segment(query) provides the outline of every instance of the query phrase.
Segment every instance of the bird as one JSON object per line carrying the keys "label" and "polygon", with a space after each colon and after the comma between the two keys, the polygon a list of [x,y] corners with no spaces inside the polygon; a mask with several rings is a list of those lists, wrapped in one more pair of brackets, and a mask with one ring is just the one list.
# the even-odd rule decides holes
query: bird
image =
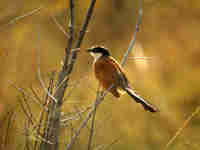
{"label": "bird", "polygon": [[99,82],[101,87],[105,90],[108,90],[114,97],[118,98],[125,93],[127,93],[135,102],[139,103],[143,106],[146,111],[153,112],[157,112],[160,110],[159,109],[140,96],[132,89],[128,80],[122,67],[111,55],[108,49],[102,46],[94,46],[92,47],[87,49],[87,51],[94,59],[93,65],[94,73],[96,78]]}

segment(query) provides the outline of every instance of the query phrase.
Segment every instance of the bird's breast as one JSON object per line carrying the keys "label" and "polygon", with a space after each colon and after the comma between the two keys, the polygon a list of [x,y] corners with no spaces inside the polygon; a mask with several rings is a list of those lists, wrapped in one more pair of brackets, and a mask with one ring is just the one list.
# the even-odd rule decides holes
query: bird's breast
{"label": "bird's breast", "polygon": [[97,60],[94,64],[94,70],[96,78],[98,79],[100,83],[104,88],[108,88],[113,84],[117,85],[118,84],[118,80],[116,75],[117,69],[115,66],[116,65],[113,65],[112,61],[111,61],[107,58],[101,58]]}

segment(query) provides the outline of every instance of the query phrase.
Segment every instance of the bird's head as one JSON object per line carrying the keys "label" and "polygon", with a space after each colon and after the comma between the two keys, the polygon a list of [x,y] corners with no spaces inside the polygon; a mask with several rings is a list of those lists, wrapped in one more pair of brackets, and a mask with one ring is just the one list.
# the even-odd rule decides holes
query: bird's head
{"label": "bird's head", "polygon": [[91,55],[96,59],[100,58],[102,56],[110,56],[110,55],[109,51],[105,48],[100,46],[94,46],[96,47],[92,47],[87,50],[90,54]]}

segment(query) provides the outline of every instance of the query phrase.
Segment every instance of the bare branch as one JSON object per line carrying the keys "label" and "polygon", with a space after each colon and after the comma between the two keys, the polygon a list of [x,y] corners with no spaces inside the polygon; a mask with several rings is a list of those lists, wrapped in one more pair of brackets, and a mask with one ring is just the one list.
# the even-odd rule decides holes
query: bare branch
{"label": "bare branch", "polygon": [[[39,122],[36,133],[39,137],[40,133],[40,131],[42,127],[42,122],[46,123],[43,129],[43,133],[41,138],[44,139],[46,138],[46,134],[47,122],[48,120],[46,119],[45,121],[45,112],[44,110],[46,109],[42,109],[40,113],[40,117]],[[50,78],[48,89],[48,90],[52,95],[54,83],[55,73],[56,72],[52,72]],[[49,98],[48,94],[47,96],[46,94],[44,108],[46,108],[48,104]],[[36,150],[39,144],[39,142],[37,139],[34,144],[34,148],[32,149]],[[46,142],[47,140],[48,142],[48,139],[44,140],[46,141],[42,140],[42,143]]]}
{"label": "bare branch", "polygon": [[[90,20],[93,13],[94,8],[96,1],[97,0],[91,0],[87,13],[87,14],[81,29],[79,35],[75,48],[77,49],[80,48],[81,45],[85,34]],[[67,70],[67,75],[69,75],[72,71],[73,67],[77,57],[77,51],[73,51],[75,52],[72,52],[71,62],[70,62],[68,67]]]}
{"label": "bare branch", "polygon": [[110,144],[106,145],[104,144],[100,145],[93,150],[106,150],[110,149],[113,145],[119,142],[120,138],[121,137],[114,139]]}
{"label": "bare branch", "polygon": [[6,147],[9,143],[8,144],[9,140],[8,142],[9,138],[9,132],[13,119],[13,118],[15,114],[14,110],[12,110],[8,115],[8,122],[6,132],[4,145],[5,149]]}
{"label": "bare branch", "polygon": [[95,148],[93,149],[96,150],[106,150],[110,149],[113,145],[119,142],[120,138],[121,137],[114,139],[111,143],[106,145],[107,144],[102,144],[98,146]]}
{"label": "bare branch", "polygon": [[118,143],[120,139],[120,137],[118,138],[113,140],[110,144],[106,146],[103,150],[107,150],[111,148],[114,144]]}
{"label": "bare branch", "polygon": [[102,145],[98,145],[94,150],[103,150],[101,149],[105,148],[105,144],[100,144]]}
{"label": "bare branch", "polygon": [[85,127],[87,124],[87,123],[92,116],[92,115],[95,111],[96,108],[97,110],[98,105],[101,104],[101,103],[103,100],[105,96],[108,92],[113,86],[110,87],[110,88],[102,93],[101,96],[100,96],[96,99],[94,105],[93,103],[93,107],[92,109],[88,114],[84,120],[82,122],[80,126],[76,131],[72,137],[70,142],[67,146],[66,150],[70,150],[72,146],[75,142],[77,138],[80,134],[81,129]]}
{"label": "bare branch", "polygon": [[54,142],[54,144],[49,147],[45,148],[50,150],[57,149],[58,147],[58,139],[60,132],[60,123],[61,109],[60,111],[63,101],[63,99],[66,87],[67,87],[69,78],[67,75],[66,77],[68,65],[68,59],[71,52],[73,41],[73,33],[74,11],[73,13],[74,9],[73,0],[71,0],[69,1],[70,5],[70,13],[69,30],[70,30],[69,35],[68,45],[66,49],[66,55],[65,53],[64,63],[62,67],[62,69],[59,73],[58,78],[56,85],[56,90],[54,94],[55,100],[56,98],[56,103],[54,104],[52,104],[52,110],[49,115],[48,118],[50,124],[49,125],[48,129],[50,132],[48,137],[51,137]]}
{"label": "bare branch", "polygon": [[30,150],[31,149],[30,146],[29,133],[30,121],[28,120],[27,119],[24,123],[24,127],[25,141],[25,145],[24,150]]}
{"label": "bare branch", "polygon": [[138,10],[139,8],[138,15],[136,25],[136,30],[133,34],[133,37],[131,41],[130,42],[128,49],[124,55],[122,60],[121,63],[122,67],[124,65],[127,58],[129,54],[133,48],[135,44],[136,40],[136,35],[138,31],[139,33],[139,27],[142,22],[143,9],[142,8],[142,0],[139,0],[138,4],[139,2],[139,6]]}
{"label": "bare branch", "polygon": [[[56,103],[57,103],[57,99],[52,95],[48,92],[48,90],[45,86],[45,84],[41,76],[40,65],[40,45],[39,47],[40,43],[39,45],[38,43],[37,53],[37,67],[38,65],[37,70],[38,78],[43,89],[52,100]],[[38,32],[38,42],[39,44],[40,40],[40,35]]]}
{"label": "bare branch", "polygon": [[[90,131],[88,145],[88,150],[90,150],[92,145],[92,141],[94,134],[94,130],[95,122],[96,112],[97,108],[95,104],[94,111],[94,113],[93,114],[91,126]],[[99,90],[100,89],[100,85],[97,91],[97,96],[96,101],[100,95],[101,94]]]}
{"label": "bare branch", "polygon": [[[61,71],[60,71],[57,83],[57,86],[55,87],[61,87],[61,85],[65,83],[65,85],[67,81],[64,81],[64,78],[65,80],[67,73],[68,75],[68,70],[67,72],[68,66],[69,58],[71,51],[73,43],[73,39],[74,27],[74,0],[69,0],[69,5],[70,9],[69,13],[70,15],[68,27],[69,29],[69,37],[68,41],[67,46],[65,49],[65,54],[64,63]],[[67,78],[68,80],[68,77]]]}
{"label": "bare branch", "polygon": [[72,120],[76,120],[80,115],[81,114],[82,114],[86,112],[92,108],[92,106],[89,106],[85,108],[85,109],[78,112],[71,116],[68,116],[61,120],[62,123],[64,123]]}
{"label": "bare branch", "polygon": [[[77,82],[77,79],[74,83],[70,84],[72,85],[70,91],[68,88],[68,94],[67,92],[65,97],[68,98],[70,97],[76,87],[77,89],[79,85],[80,86],[81,86],[81,82],[82,82],[88,79],[90,77],[87,76],[85,77],[81,77]],[[64,99],[63,102],[64,102],[68,99]],[[68,100],[68,102],[69,102],[69,101]]]}
{"label": "bare branch", "polygon": [[183,126],[179,128],[175,134],[169,141],[166,145],[164,149],[165,150],[167,150],[170,146],[176,139],[183,131],[194,117],[195,116],[200,113],[200,106],[199,106],[194,110],[196,111],[192,112],[192,114],[184,121]]}
{"label": "bare branch", "polygon": [[3,28],[4,30],[4,27],[8,26],[15,23],[20,20],[24,18],[32,15],[40,11],[43,7],[38,7],[40,8],[33,9],[32,11],[28,12],[23,15],[17,17],[11,20],[6,24],[2,25],[4,26],[0,28],[0,32]]}
{"label": "bare branch", "polygon": [[[56,91],[55,96],[57,100],[58,98],[59,105],[57,105],[58,109],[62,103],[63,95],[64,97],[64,92],[67,86],[68,80],[69,79],[68,77],[72,71],[73,67],[74,64],[77,56],[77,49],[79,49],[85,34],[85,32],[89,23],[89,21],[93,12],[93,10],[96,0],[91,0],[91,4],[90,5],[85,19],[77,41],[77,43],[75,47],[76,50],[72,51],[71,52],[72,47],[73,37],[74,11],[74,1],[72,0],[69,1],[70,7],[70,12],[69,33],[68,47],[66,49],[66,53],[63,67],[58,77],[57,86],[55,87],[59,87]],[[59,114],[60,114],[59,110],[58,110],[55,117],[55,120],[57,124],[53,125],[56,126],[59,128],[59,118],[60,118]],[[70,52],[71,54],[71,58],[69,61]],[[67,80],[63,82],[64,79],[66,79]],[[56,136],[57,138],[57,133]],[[58,128],[57,130],[59,130]]]}
{"label": "bare branch", "polygon": [[31,116],[24,106],[24,105],[21,99],[19,99],[20,107],[21,105],[22,110],[29,121],[30,121],[33,126],[34,126],[34,122],[31,117]]}
{"label": "bare branch", "polygon": [[39,97],[32,87],[30,89],[33,95],[33,96],[29,93],[23,89],[19,87],[18,87],[13,83],[10,82],[10,85],[14,88],[20,93],[21,93],[23,97],[26,97],[26,99],[31,99],[32,100],[37,104],[39,104],[42,109],[43,107],[43,105]]}
{"label": "bare branch", "polygon": [[90,150],[92,145],[92,141],[94,133],[95,117],[96,115],[96,107],[95,107],[93,115],[91,127],[90,132],[88,144],[88,150]]}
{"label": "bare branch", "polygon": [[40,105],[41,108],[46,110],[46,112],[48,108],[47,108],[40,98],[39,95],[38,95],[33,87],[30,87],[30,89],[32,93],[35,98],[32,99],[36,102],[36,103]]}
{"label": "bare branch", "polygon": [[57,20],[55,16],[51,16],[52,19],[60,31],[67,37],[69,37],[69,35],[68,34],[62,26]]}
{"label": "bare branch", "polygon": [[69,4],[70,6],[70,13],[69,11],[70,15],[70,18],[68,26],[69,30],[69,35],[68,46],[65,50],[66,56],[65,54],[64,67],[65,70],[68,64],[69,58],[71,51],[73,42],[74,26],[74,0],[70,0]]}
{"label": "bare branch", "polygon": [[[34,124],[34,120],[36,123],[36,120],[32,113],[31,108],[28,102],[27,103],[28,98],[33,98],[31,96],[26,94],[26,93],[23,89],[18,87],[15,85],[11,83],[10,82],[11,86],[12,86],[22,94],[23,101],[22,99],[19,99],[19,102],[23,111],[26,116],[30,121],[32,124],[33,126]],[[24,101],[25,105],[23,103]]]}

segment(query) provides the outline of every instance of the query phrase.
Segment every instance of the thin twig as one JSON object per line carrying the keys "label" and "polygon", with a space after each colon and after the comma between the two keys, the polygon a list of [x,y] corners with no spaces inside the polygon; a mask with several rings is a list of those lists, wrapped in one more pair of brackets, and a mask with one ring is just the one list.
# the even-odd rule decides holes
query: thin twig
{"label": "thin twig", "polygon": [[68,33],[67,33],[63,27],[57,20],[55,16],[51,16],[51,17],[53,21],[61,32],[67,37],[69,37]]}
{"label": "thin twig", "polygon": [[94,150],[102,150],[105,146],[105,144],[100,144],[102,145],[98,145],[95,149],[94,147]]}
{"label": "thin twig", "polygon": [[11,123],[13,120],[14,115],[15,115],[14,111],[13,109],[11,113],[10,111],[8,118],[8,122],[6,132],[4,145],[5,149],[6,147],[9,143],[9,131],[12,123]]}
{"label": "thin twig", "polygon": [[[73,41],[74,36],[73,38],[74,30],[74,0],[70,0],[69,4],[70,6],[70,13],[69,11],[70,17],[68,26],[69,30],[69,35],[68,46],[65,50],[66,56],[65,54],[65,59],[64,66],[67,67],[66,65],[68,65],[70,53],[71,53],[71,52]],[[66,69],[65,67],[64,69]]]}
{"label": "thin twig", "polygon": [[32,85],[31,85],[30,89],[33,95],[36,99],[36,103],[40,103],[38,104],[43,105],[42,101],[40,97],[35,90]]}
{"label": "thin twig", "polygon": [[0,32],[3,28],[4,30],[4,27],[8,26],[15,23],[20,20],[24,18],[32,15],[40,11],[43,7],[41,5],[41,7],[34,9],[33,10],[28,12],[23,15],[17,17],[11,20],[6,24],[5,24],[0,28]]}
{"label": "thin twig", "polygon": [[179,128],[175,134],[169,141],[166,145],[164,149],[165,150],[167,150],[170,146],[176,139],[183,131],[194,117],[195,116],[200,113],[200,106],[199,106],[194,110],[196,111],[192,112],[192,114],[184,121],[183,126]]}
{"label": "thin twig", "polygon": [[80,79],[75,81],[71,84],[70,91],[68,88],[68,93],[65,94],[65,98],[66,97],[63,101],[64,102],[66,102],[67,98],[69,98],[73,92],[75,88],[78,88],[78,86],[81,86],[81,82],[86,81],[84,80],[88,80],[89,77],[84,75],[84,77],[80,77]]}
{"label": "thin twig", "polygon": [[[68,73],[68,66],[69,58],[70,56],[73,43],[73,39],[74,27],[74,0],[69,0],[69,5],[70,9],[69,13],[70,15],[68,27],[69,29],[69,37],[68,41],[67,46],[65,49],[65,54],[64,63],[58,77],[57,86],[55,87],[60,87],[56,89],[58,89],[63,86],[64,82],[66,84],[67,81],[64,81],[64,80],[66,77]],[[68,80],[68,77],[67,78]]]}
{"label": "thin twig", "polygon": [[63,124],[69,122],[67,121],[76,120],[80,115],[78,114],[82,114],[86,112],[92,108],[92,106],[89,106],[85,108],[85,109],[78,112],[71,116],[68,116],[61,120],[61,121]]}
{"label": "thin twig", "polygon": [[88,146],[88,150],[90,150],[92,145],[92,141],[94,133],[95,117],[96,115],[96,107],[95,107],[92,119],[91,127],[90,132]]}
{"label": "thin twig", "polygon": [[70,143],[67,145],[66,150],[70,150],[72,146],[75,142],[80,133],[82,128],[84,128],[87,124],[87,123],[91,117],[98,105],[100,104],[104,97],[107,93],[107,91],[105,91],[104,94],[96,99],[94,105],[93,103],[93,107],[92,110],[88,113],[86,117],[82,122],[80,126],[75,132],[71,139]]}
{"label": "thin twig", "polygon": [[8,118],[11,112],[13,112],[13,110],[9,111],[7,111],[5,115],[3,116],[5,117],[0,118],[1,119],[0,122],[0,128],[2,128],[4,124],[4,121],[5,123]]}
{"label": "thin twig", "polygon": [[[47,130],[51,130],[51,132],[46,132],[40,137],[38,137],[44,140],[46,144],[44,144],[44,142],[41,143],[40,148],[43,149],[57,149],[58,145],[58,139],[57,130],[59,130],[58,126],[56,125],[59,123],[57,115],[58,116],[59,116],[58,113],[59,113],[57,109],[57,104],[58,102],[57,97],[52,95],[45,86],[45,84],[41,76],[40,65],[40,43],[39,45],[40,39],[40,32],[38,32],[38,40],[37,57],[37,72],[38,78],[43,89],[50,99],[52,103],[50,110],[48,110],[47,115],[48,113],[47,118],[48,118],[47,120],[49,124],[47,124]],[[52,138],[53,142],[49,141],[49,137]],[[46,136],[45,137],[45,138],[42,137]],[[54,144],[49,144],[52,143]],[[37,132],[36,134],[38,134]]]}
{"label": "thin twig", "polygon": [[24,124],[24,128],[25,140],[25,145],[24,150],[30,150],[31,148],[30,147],[29,134],[30,121],[29,120],[25,120]]}
{"label": "thin twig", "polygon": [[29,114],[25,108],[23,103],[21,99],[19,99],[19,102],[23,112],[27,118],[31,123],[34,127],[34,122]]}
{"label": "thin twig", "polygon": [[107,150],[111,148],[112,146],[118,142],[119,142],[120,138],[121,137],[118,138],[113,140],[110,144],[106,146],[103,150]]}
{"label": "thin twig", "polygon": [[[12,86],[22,94],[23,101],[22,99],[19,99],[19,101],[23,111],[29,120],[31,120],[32,124],[33,122],[32,126],[34,124],[34,120],[36,123],[36,120],[32,113],[31,108],[28,102],[26,101],[30,98],[33,98],[31,96],[26,94],[26,93],[23,89],[18,87],[15,85],[11,83]],[[24,101],[25,104],[27,109],[25,109],[25,107],[23,103]]]}
{"label": "thin twig", "polygon": [[[94,8],[96,1],[97,0],[91,0],[86,16],[86,19],[85,17],[84,22],[80,31],[79,36],[77,42],[75,46],[75,49],[79,49],[82,43],[84,37],[87,30],[87,28],[89,24],[91,17],[93,13]],[[73,51],[72,54],[71,60],[68,66],[67,71],[67,75],[69,75],[72,71],[73,67],[77,57],[77,52],[79,51]]]}
{"label": "thin twig", "polygon": [[57,103],[57,99],[52,95],[48,92],[48,90],[45,86],[45,84],[41,76],[41,72],[40,69],[41,71],[40,66],[40,45],[39,47],[40,43],[39,45],[40,39],[40,35],[38,31],[38,41],[37,56],[37,72],[38,78],[43,89],[52,100],[56,103]]}
{"label": "thin twig", "polygon": [[[38,127],[36,132],[38,135],[38,136],[40,135],[40,131],[42,127],[42,122],[46,123],[47,121],[44,117],[45,117],[45,112],[44,110],[46,109],[42,109],[40,113],[40,117]],[[51,74],[48,88],[48,90],[51,94],[53,92],[54,80],[55,76],[55,72],[51,72],[53,73]],[[49,97],[50,96],[46,95],[45,100],[44,108],[46,108],[48,104]],[[34,148],[32,149],[36,150],[37,149],[39,144],[39,140],[36,140],[34,144]],[[44,127],[42,137],[42,139],[45,139],[46,136],[45,135],[46,133],[45,132],[47,127],[45,126]],[[44,143],[46,141],[41,141]],[[44,124],[46,125],[48,124]],[[49,140],[45,140],[47,141]]]}
{"label": "thin twig", "polygon": [[[97,107],[95,105],[94,109],[94,113],[93,114],[91,126],[90,131],[88,143],[88,150],[90,150],[92,145],[92,140],[94,136],[94,132],[95,120]],[[97,91],[97,98],[96,99],[98,99],[98,97],[99,97],[101,93],[99,89],[100,89],[100,85]]]}
{"label": "thin twig", "polygon": [[[51,147],[53,143],[54,145],[55,143],[53,135],[54,133],[53,131],[55,130],[53,125],[54,121],[53,119],[54,115],[53,117],[55,110],[56,112],[55,108],[56,109],[54,101],[49,101],[49,97],[50,96],[46,95],[45,102],[45,106],[48,107],[48,112],[47,110],[46,116],[44,120],[44,126],[43,133],[41,137],[43,137],[40,139],[44,139],[46,140],[42,140],[41,145],[40,143],[40,148],[41,150],[44,149],[50,149],[50,145]],[[51,95],[53,92],[54,86],[55,74],[56,76],[55,72],[52,72],[51,76],[50,77],[49,85],[48,90]]]}
{"label": "thin twig", "polygon": [[35,98],[36,99],[32,99],[35,100],[36,103],[40,105],[41,108],[46,110],[46,112],[48,108],[46,106],[42,101],[40,98],[40,97],[37,93],[33,87],[30,87],[30,89],[32,93]]}
{"label": "thin twig", "polygon": [[110,144],[106,145],[104,144],[100,145],[93,150],[107,150],[111,148],[112,146],[118,142],[119,142],[120,138],[121,137],[114,139]]}
{"label": "thin twig", "polygon": [[139,8],[138,15],[136,25],[136,30],[133,34],[133,37],[130,43],[129,44],[128,50],[126,52],[123,57],[122,62],[121,60],[121,65],[124,66],[126,60],[129,54],[133,48],[135,44],[136,40],[136,35],[138,31],[139,33],[139,27],[142,22],[143,9],[142,8],[142,0],[139,0],[138,4],[139,2],[139,6],[138,10]]}
{"label": "thin twig", "polygon": [[[80,112],[80,110],[75,104],[74,108],[76,113],[78,113],[80,122],[82,122],[82,120],[84,120],[83,114],[78,112]],[[86,127],[89,131],[90,129],[87,124]]]}
{"label": "thin twig", "polygon": [[26,97],[26,99],[30,99],[34,101],[35,103],[40,105],[41,108],[43,108],[43,105],[40,99],[37,95],[32,87],[30,88],[32,93],[34,96],[33,96],[29,93],[23,89],[17,86],[13,83],[12,84],[9,80],[11,86],[17,90],[17,91],[23,95],[23,97]]}
{"label": "thin twig", "polygon": [[112,146],[118,142],[119,142],[120,138],[121,137],[114,139],[111,143],[106,145],[104,144],[101,145],[95,148],[94,150],[107,150],[111,148]]}

